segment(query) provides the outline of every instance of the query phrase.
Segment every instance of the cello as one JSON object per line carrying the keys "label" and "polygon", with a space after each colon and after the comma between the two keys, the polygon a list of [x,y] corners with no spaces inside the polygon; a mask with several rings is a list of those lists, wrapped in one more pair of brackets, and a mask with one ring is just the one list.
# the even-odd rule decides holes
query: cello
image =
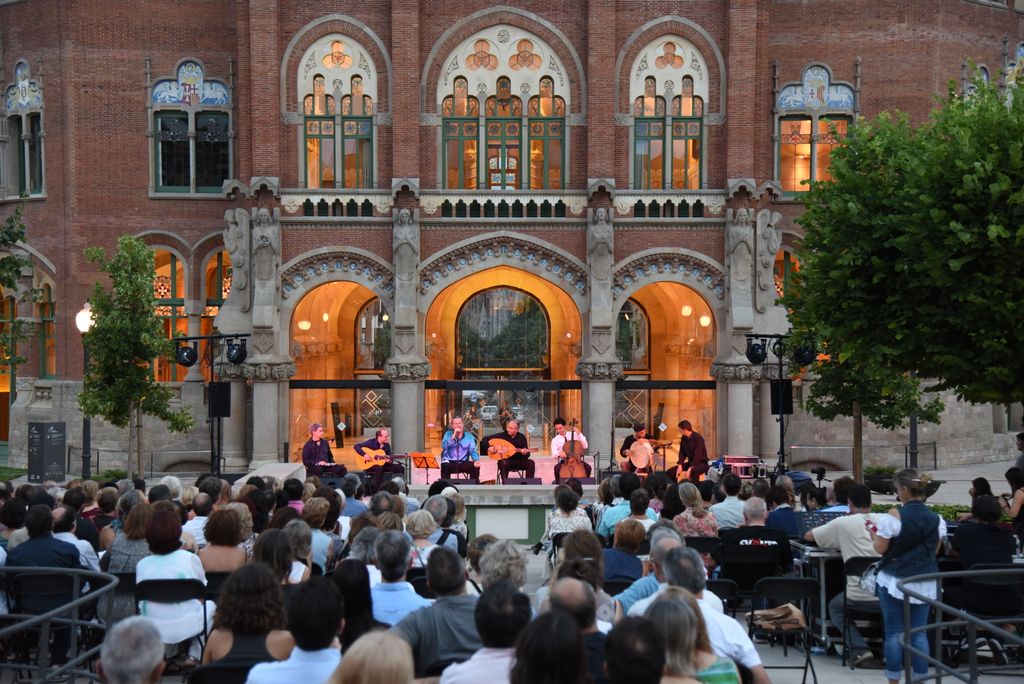
{"label": "cello", "polygon": [[564,455],[560,471],[560,479],[579,478],[583,478],[587,477],[586,469],[583,462],[583,449],[581,443],[576,437],[576,431],[577,421],[574,417],[570,422],[568,428],[568,436],[563,446],[562,451]]}

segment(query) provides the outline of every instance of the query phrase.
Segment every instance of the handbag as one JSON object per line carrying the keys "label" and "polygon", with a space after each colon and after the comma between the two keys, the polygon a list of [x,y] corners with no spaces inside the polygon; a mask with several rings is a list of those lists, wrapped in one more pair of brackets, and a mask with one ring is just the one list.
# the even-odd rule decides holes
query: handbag
{"label": "handbag", "polygon": [[874,595],[876,591],[877,579],[881,566],[881,561],[876,561],[868,566],[864,571],[859,581],[859,585],[862,590],[869,594]]}
{"label": "handbag", "polygon": [[798,607],[791,603],[787,603],[775,608],[758,610],[747,613],[747,622],[757,629],[774,630],[799,630],[806,629],[807,624],[804,614]]}

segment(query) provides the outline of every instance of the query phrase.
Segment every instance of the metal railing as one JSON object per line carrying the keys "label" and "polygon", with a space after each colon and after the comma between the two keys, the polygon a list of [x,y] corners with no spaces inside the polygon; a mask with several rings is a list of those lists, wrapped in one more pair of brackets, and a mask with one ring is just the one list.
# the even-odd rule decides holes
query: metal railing
{"label": "metal railing", "polygon": [[[37,654],[35,659],[29,658],[20,663],[13,653],[0,663],[0,670],[29,672],[31,681],[44,681],[66,677],[99,680],[98,675],[89,669],[90,664],[99,654],[103,641],[97,638],[95,645],[79,652],[79,630],[86,629],[106,633],[106,626],[91,617],[82,618],[83,608],[92,607],[91,613],[95,616],[101,598],[116,589],[118,580],[115,576],[100,572],[48,567],[0,567],[0,573],[10,597],[11,579],[15,576],[58,573],[72,577],[72,600],[53,609],[37,615],[12,612],[4,616],[0,633],[0,643],[11,644],[15,635],[33,629],[39,629],[39,637],[36,646]],[[60,665],[51,666],[49,639],[55,627],[67,627],[71,632],[68,661]],[[91,590],[82,596],[82,586],[91,582]]]}
{"label": "metal railing", "polygon": [[[1020,630],[1024,625],[1024,615],[982,618],[937,599],[929,598],[918,592],[908,588],[911,583],[936,580],[938,584],[937,596],[942,596],[943,582],[951,579],[982,581],[986,578],[1000,580],[1015,579],[1018,585],[1024,586],[1024,564],[1018,568],[992,569],[934,573],[913,576],[898,581],[897,586],[903,594],[904,631],[900,638],[904,654],[903,669],[907,684],[932,680],[941,683],[943,676],[953,677],[968,684],[978,684],[979,675],[1013,671],[1024,674],[1020,662],[1003,665],[979,665],[977,647],[978,632],[983,632],[991,638],[997,638],[1004,646],[1014,646],[1018,651],[1018,657],[1024,647],[1024,635]],[[943,630],[961,628],[958,640],[956,662],[959,662],[960,644],[966,644],[967,668],[959,668],[956,663],[948,664],[942,659]],[[934,614],[933,621],[917,627],[910,627],[910,597],[929,605]],[[930,641],[935,653],[923,652],[912,645],[912,636],[917,633],[931,634]],[[912,660],[914,656],[922,657],[935,670],[919,677],[913,675]],[[1018,632],[1011,632],[1003,627],[1016,624]]]}

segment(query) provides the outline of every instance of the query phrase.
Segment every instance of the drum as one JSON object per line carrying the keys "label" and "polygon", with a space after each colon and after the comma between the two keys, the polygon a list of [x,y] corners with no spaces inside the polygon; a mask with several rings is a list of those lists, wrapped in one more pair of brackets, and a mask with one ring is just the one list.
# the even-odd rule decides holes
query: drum
{"label": "drum", "polygon": [[650,468],[653,456],[653,448],[646,440],[635,442],[630,448],[630,452],[629,459],[632,464],[637,470]]}

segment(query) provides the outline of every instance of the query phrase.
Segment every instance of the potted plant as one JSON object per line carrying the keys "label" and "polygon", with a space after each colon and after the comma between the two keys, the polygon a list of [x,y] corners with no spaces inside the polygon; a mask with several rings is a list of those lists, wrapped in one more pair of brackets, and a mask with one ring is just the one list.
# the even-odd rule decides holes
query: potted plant
{"label": "potted plant", "polygon": [[873,492],[881,494],[894,494],[894,489],[892,483],[896,468],[892,466],[866,466],[863,470],[864,482],[869,488]]}

